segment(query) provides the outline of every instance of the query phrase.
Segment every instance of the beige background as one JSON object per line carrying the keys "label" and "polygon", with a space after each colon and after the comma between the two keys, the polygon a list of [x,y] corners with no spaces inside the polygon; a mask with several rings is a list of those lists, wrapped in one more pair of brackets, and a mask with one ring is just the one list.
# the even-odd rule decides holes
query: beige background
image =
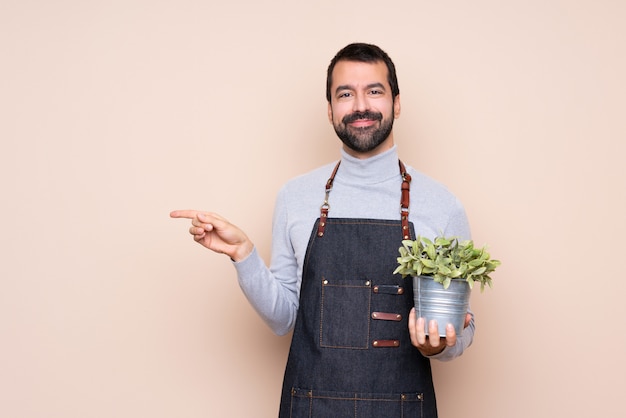
{"label": "beige background", "polygon": [[402,159],[448,185],[465,203],[475,239],[503,261],[493,290],[471,296],[478,326],[474,345],[461,359],[434,366],[441,418],[468,417],[483,418],[621,416],[625,372],[624,279],[626,108],[626,3],[619,0],[432,1],[346,2],[163,0],[62,1],[0,0],[0,245],[0,417],[275,417],[289,337],[275,337],[253,312],[239,290],[233,268],[225,257],[209,253],[191,240],[184,221],[167,218],[171,209],[194,208],[216,210],[244,228],[269,260],[271,217],[276,190],[289,178],[337,158],[340,145],[326,119],[325,68],[336,51],[351,41],[375,42],[388,51],[398,66],[403,112],[396,126],[396,139]]}

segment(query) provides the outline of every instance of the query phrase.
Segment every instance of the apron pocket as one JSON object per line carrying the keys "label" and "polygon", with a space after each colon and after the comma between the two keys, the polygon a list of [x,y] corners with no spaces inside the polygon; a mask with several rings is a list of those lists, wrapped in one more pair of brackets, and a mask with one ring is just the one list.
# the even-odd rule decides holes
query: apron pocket
{"label": "apron pocket", "polygon": [[323,279],[322,284],[321,310],[320,317],[320,346],[330,348],[368,349],[369,345],[371,290],[371,282],[364,280],[333,280]]}
{"label": "apron pocket", "polygon": [[402,417],[414,417],[419,418],[423,416],[423,401],[424,397],[422,393],[411,393],[393,394],[320,391],[305,389],[293,388],[291,392],[291,418],[325,418],[329,417],[338,418],[355,417],[359,418]]}

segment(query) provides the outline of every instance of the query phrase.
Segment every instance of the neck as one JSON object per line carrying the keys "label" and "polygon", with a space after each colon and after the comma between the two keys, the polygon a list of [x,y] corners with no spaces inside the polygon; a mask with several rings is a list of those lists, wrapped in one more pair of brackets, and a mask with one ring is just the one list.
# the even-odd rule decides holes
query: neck
{"label": "neck", "polygon": [[339,170],[337,174],[337,178],[340,182],[347,178],[351,184],[376,184],[387,179],[399,176],[398,157],[396,146],[392,146],[392,148],[367,159],[363,159],[355,157],[342,150],[342,162]]}

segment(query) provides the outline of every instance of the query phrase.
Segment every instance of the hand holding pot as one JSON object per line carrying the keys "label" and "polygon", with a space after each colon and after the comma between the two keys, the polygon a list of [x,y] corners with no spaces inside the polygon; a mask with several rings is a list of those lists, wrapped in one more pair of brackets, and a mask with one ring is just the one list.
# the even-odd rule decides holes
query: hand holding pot
{"label": "hand holding pot", "polygon": [[[432,356],[438,354],[444,350],[447,346],[451,347],[456,344],[457,336],[453,326],[447,323],[446,330],[446,337],[439,337],[437,321],[431,320],[428,325],[428,333],[431,334],[426,336],[424,318],[417,318],[415,308],[412,308],[409,314],[408,323],[409,332],[412,344],[425,356]],[[467,312],[464,324],[464,328],[468,326],[472,318],[471,314]]]}

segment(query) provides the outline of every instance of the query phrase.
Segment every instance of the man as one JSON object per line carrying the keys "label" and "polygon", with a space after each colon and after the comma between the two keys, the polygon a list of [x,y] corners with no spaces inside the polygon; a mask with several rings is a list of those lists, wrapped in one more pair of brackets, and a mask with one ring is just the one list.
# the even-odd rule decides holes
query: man
{"label": "man", "polygon": [[437,417],[436,404],[429,359],[450,360],[460,355],[471,343],[474,331],[473,316],[468,312],[465,328],[459,336],[449,324],[444,338],[440,338],[434,321],[428,324],[414,314],[411,282],[393,274],[401,240],[421,235],[432,238],[441,234],[469,239],[469,227],[463,207],[446,188],[398,160],[392,125],[400,115],[400,99],[395,67],[388,55],[374,44],[350,44],[337,53],[328,67],[327,82],[328,117],[343,145],[340,162],[325,166],[290,181],[279,192],[274,215],[271,267],[267,268],[246,233],[217,214],[192,210],[171,212],[171,217],[192,219],[190,231],[197,242],[214,251],[228,255],[233,260],[243,292],[259,314],[278,335],[294,331],[285,373],[280,408],[280,417],[410,417]]}

